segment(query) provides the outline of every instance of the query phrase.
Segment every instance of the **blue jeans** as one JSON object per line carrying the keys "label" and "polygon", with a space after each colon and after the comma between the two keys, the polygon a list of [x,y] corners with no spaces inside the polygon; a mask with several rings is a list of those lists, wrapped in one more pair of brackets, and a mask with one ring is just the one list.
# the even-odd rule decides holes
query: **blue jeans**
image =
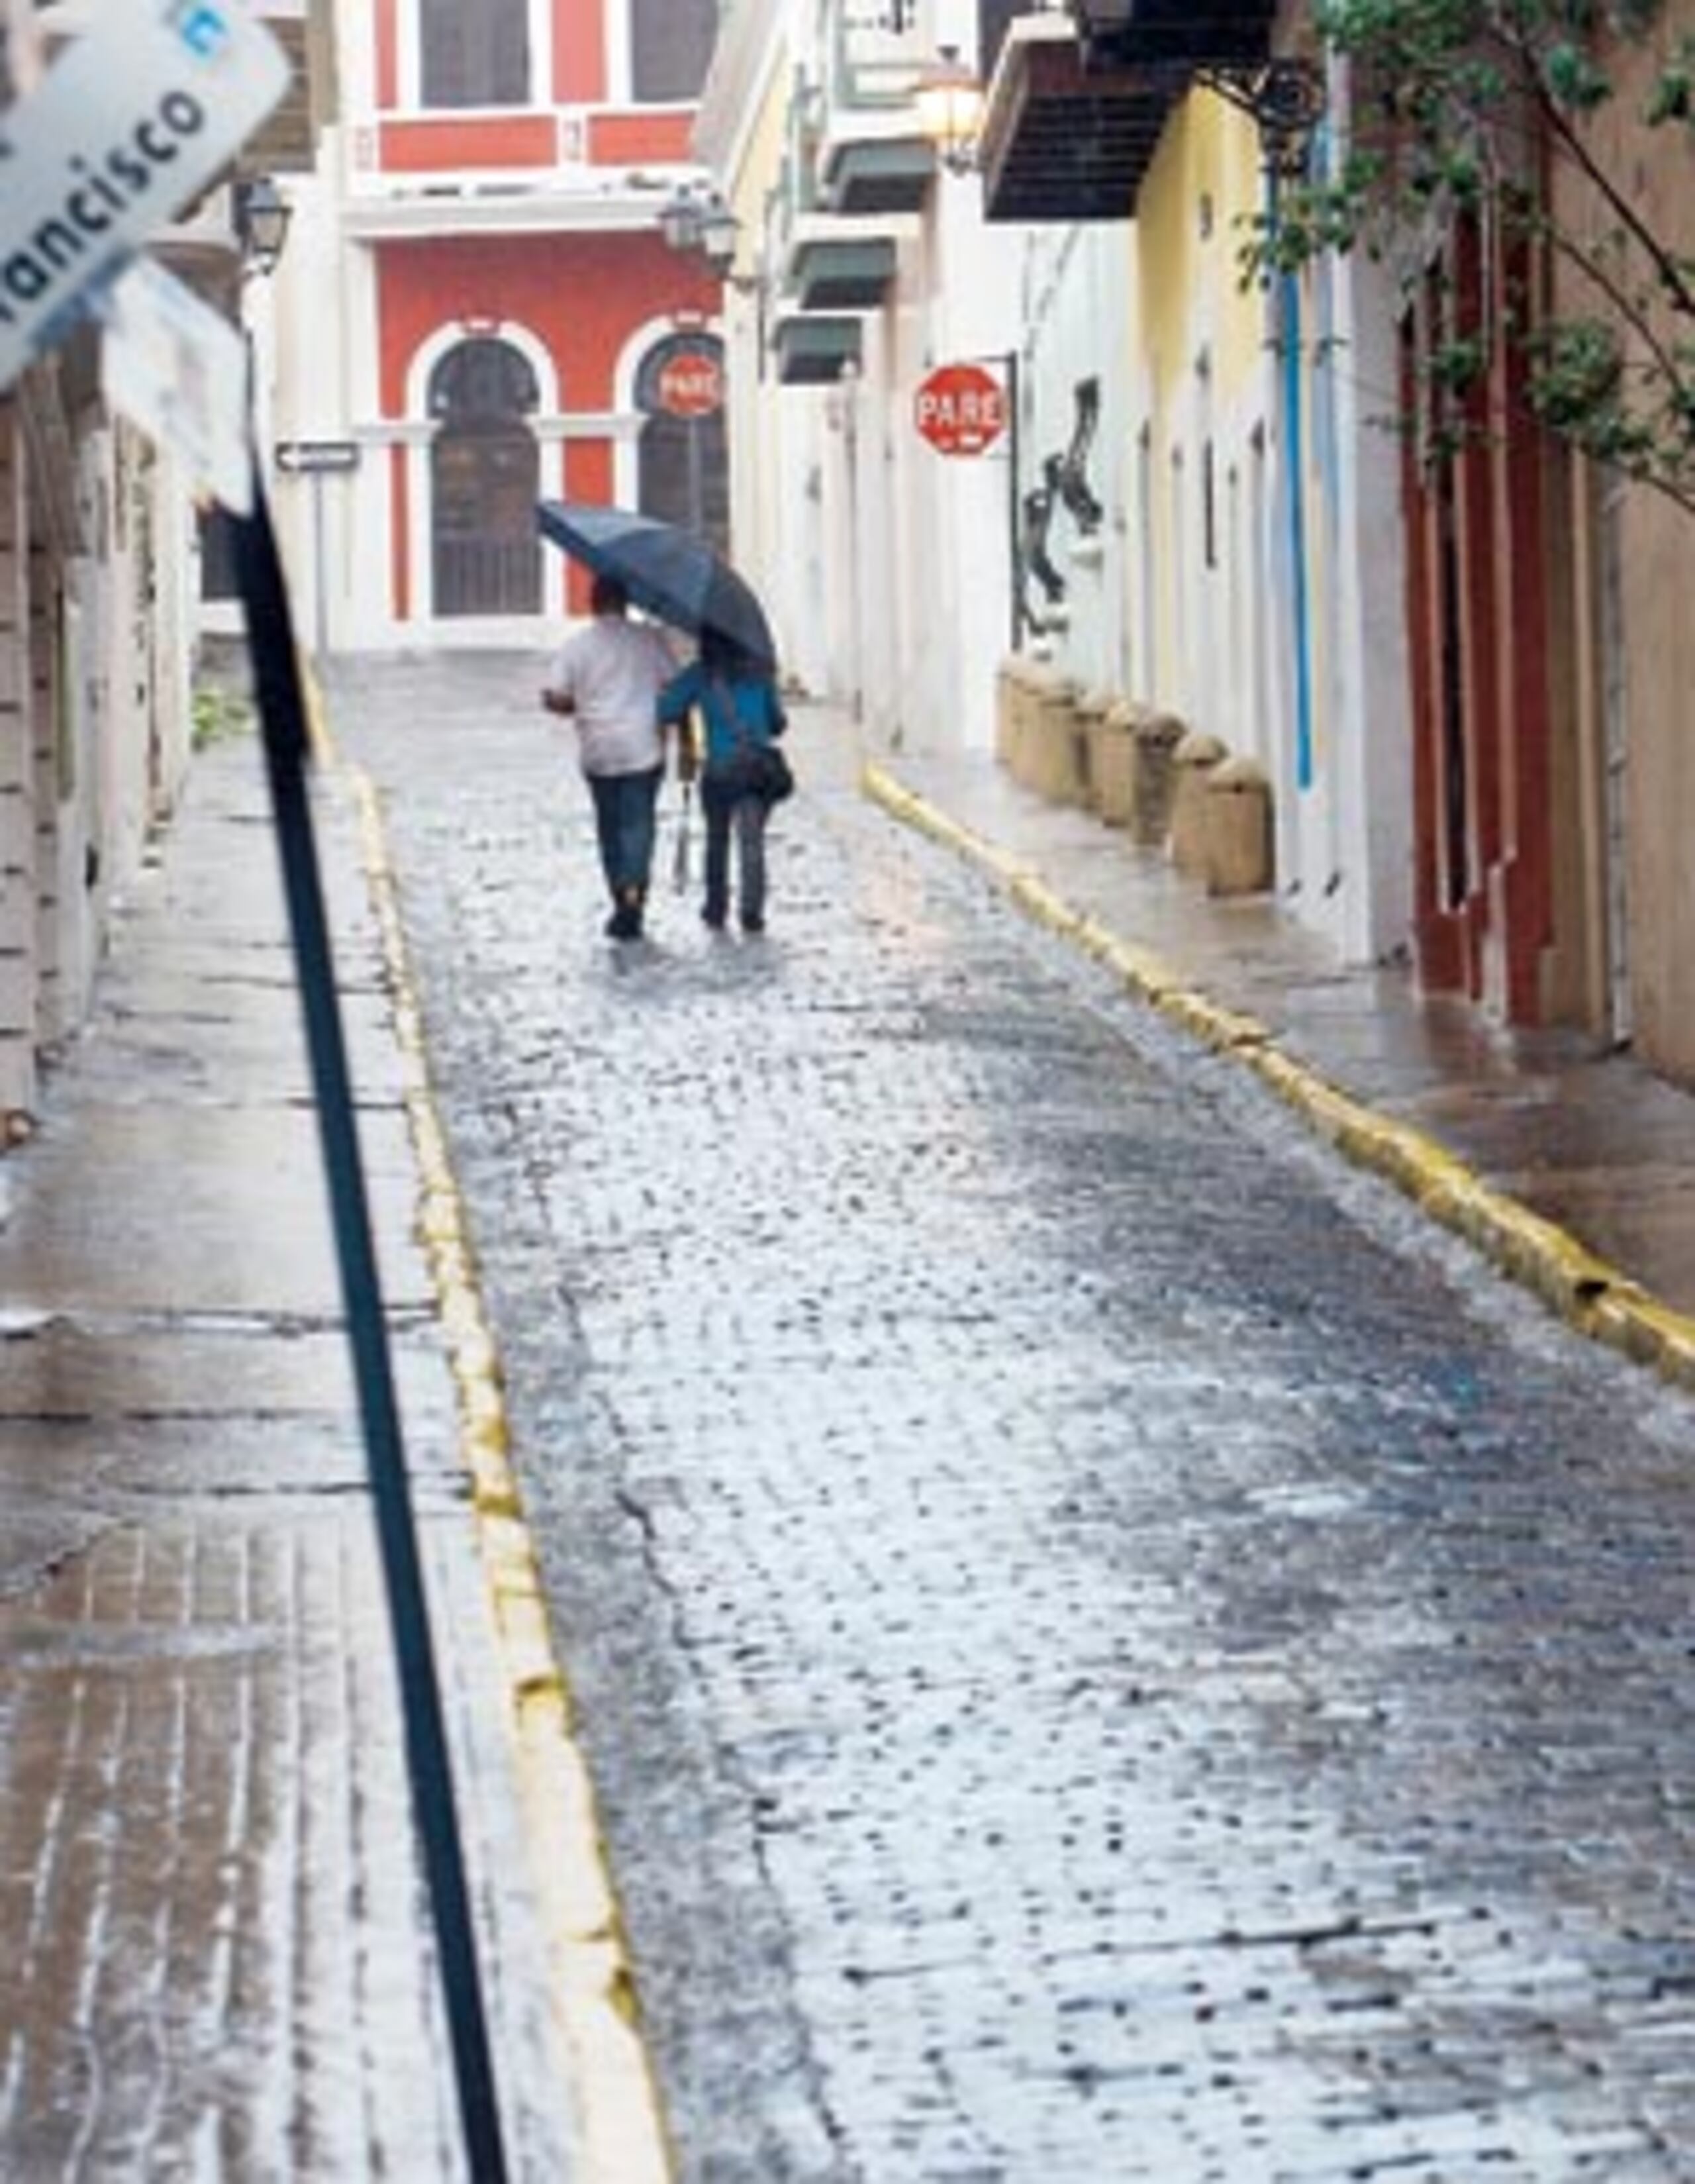
{"label": "blue jeans", "polygon": [[593,803],[600,858],[609,889],[616,902],[625,890],[635,889],[647,895],[655,844],[657,799],[664,772],[663,766],[636,773],[587,777]]}
{"label": "blue jeans", "polygon": [[727,913],[730,887],[730,847],[732,828],[736,838],[739,866],[739,914],[745,925],[763,923],[766,894],[765,829],[770,806],[760,797],[726,795],[708,770],[701,776],[701,798],[705,824],[704,914],[709,923],[722,925]]}

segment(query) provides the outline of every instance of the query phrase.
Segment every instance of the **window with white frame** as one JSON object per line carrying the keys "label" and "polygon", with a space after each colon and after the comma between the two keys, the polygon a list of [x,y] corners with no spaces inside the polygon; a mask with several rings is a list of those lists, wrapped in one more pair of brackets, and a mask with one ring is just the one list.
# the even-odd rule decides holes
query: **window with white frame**
{"label": "window with white frame", "polygon": [[529,0],[419,0],[420,103],[427,109],[524,105],[530,100]]}
{"label": "window with white frame", "polygon": [[631,95],[637,103],[669,103],[695,99],[703,84],[715,42],[720,10],[717,0],[630,0]]}

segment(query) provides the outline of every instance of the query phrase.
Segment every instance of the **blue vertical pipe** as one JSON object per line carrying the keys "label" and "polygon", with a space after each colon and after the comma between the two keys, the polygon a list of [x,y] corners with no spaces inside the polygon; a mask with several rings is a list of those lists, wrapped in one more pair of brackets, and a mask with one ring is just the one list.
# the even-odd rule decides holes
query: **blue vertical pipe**
{"label": "blue vertical pipe", "polygon": [[[1313,787],[1314,776],[1310,631],[1305,533],[1304,442],[1302,397],[1302,325],[1298,276],[1292,271],[1280,276],[1278,305],[1281,359],[1281,441],[1286,457],[1287,536],[1293,620],[1296,714],[1295,771],[1297,788],[1303,791]],[[1266,178],[1268,214],[1274,225],[1277,217],[1279,182],[1275,167],[1268,163]]]}

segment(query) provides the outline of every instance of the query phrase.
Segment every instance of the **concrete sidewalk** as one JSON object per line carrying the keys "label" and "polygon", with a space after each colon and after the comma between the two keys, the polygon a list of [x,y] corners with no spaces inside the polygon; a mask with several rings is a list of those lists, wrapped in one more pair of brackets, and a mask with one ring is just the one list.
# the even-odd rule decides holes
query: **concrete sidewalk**
{"label": "concrete sidewalk", "polygon": [[[406,1771],[389,1631],[260,752],[251,734],[206,753],[119,922],[92,1022],[51,1075],[38,1133],[0,1168],[0,2172],[13,2184],[99,2174],[131,2179],[458,2178],[467,2174]],[[420,1190],[383,956],[352,796],[335,778],[318,784],[322,855],[477,1925],[513,2175],[554,2182],[583,2175],[518,1801],[509,1688],[470,1504],[453,1376],[430,1265],[414,1234]]]}
{"label": "concrete sidewalk", "polygon": [[900,754],[867,767],[867,788],[895,814],[947,842],[996,877],[1033,916],[1112,965],[1132,989],[1214,1047],[1236,1056],[1359,1163],[1377,1170],[1531,1286],[1572,1323],[1689,1385],[1695,1380],[1695,1096],[1571,1034],[1503,1034],[1453,998],[1421,999],[1407,969],[1350,967],[1264,897],[1221,900],[1082,810],[1049,805],[1014,783],[992,760]]}

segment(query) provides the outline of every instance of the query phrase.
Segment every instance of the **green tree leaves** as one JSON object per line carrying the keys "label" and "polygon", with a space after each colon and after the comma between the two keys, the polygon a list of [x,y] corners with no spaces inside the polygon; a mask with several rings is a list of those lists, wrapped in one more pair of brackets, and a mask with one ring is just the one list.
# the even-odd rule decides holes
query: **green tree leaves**
{"label": "green tree leaves", "polygon": [[[1657,223],[1651,206],[1695,198],[1695,34],[1664,25],[1664,0],[1318,0],[1314,20],[1331,53],[1348,63],[1348,111],[1335,116],[1341,153],[1330,167],[1284,187],[1273,205],[1244,223],[1243,276],[1262,283],[1299,273],[1323,255],[1364,250],[1393,266],[1415,322],[1420,413],[1450,418],[1463,408],[1481,430],[1512,429],[1499,391],[1506,387],[1546,428],[1695,512],[1695,263]],[[1451,242],[1463,225],[1480,236],[1490,287],[1478,325],[1458,325],[1446,303]],[[1460,401],[1505,358],[1492,404]],[[1659,192],[1641,187],[1644,160],[1672,169]]]}

